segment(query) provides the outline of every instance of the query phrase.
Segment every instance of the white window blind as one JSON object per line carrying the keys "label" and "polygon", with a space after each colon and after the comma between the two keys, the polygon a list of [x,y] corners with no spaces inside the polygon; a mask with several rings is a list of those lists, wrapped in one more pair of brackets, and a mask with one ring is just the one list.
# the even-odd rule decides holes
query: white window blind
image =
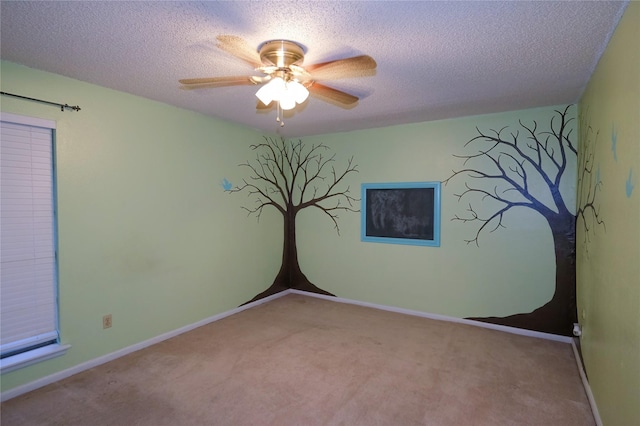
{"label": "white window blind", "polygon": [[3,356],[32,348],[57,340],[57,317],[54,200],[53,162],[52,141],[54,122],[2,114],[0,124],[0,288],[0,351]]}

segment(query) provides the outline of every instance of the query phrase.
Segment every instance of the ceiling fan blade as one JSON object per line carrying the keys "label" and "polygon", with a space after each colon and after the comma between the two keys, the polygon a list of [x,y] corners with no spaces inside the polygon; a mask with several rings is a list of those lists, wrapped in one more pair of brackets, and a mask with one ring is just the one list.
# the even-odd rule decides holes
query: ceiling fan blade
{"label": "ceiling fan blade", "polygon": [[310,86],[307,87],[310,93],[340,106],[352,106],[358,102],[359,98],[342,91],[329,87],[317,82],[313,82]]}
{"label": "ceiling fan blade", "polygon": [[217,87],[233,86],[240,85],[249,85],[258,84],[252,78],[252,76],[227,76],[223,77],[202,78],[184,79],[178,81],[187,88]]}
{"label": "ceiling fan blade", "polygon": [[311,74],[314,80],[322,80],[373,75],[377,65],[374,59],[366,54],[358,56],[315,64],[305,67],[307,71]]}
{"label": "ceiling fan blade", "polygon": [[217,47],[234,56],[246,62],[254,68],[261,67],[263,64],[257,49],[253,48],[243,39],[237,36],[229,35],[220,35],[216,37],[218,41]]}

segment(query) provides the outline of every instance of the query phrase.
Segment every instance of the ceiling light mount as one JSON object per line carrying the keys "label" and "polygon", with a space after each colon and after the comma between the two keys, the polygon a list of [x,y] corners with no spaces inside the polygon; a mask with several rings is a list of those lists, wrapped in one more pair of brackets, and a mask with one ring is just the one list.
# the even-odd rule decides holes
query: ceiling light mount
{"label": "ceiling light mount", "polygon": [[271,65],[281,68],[288,68],[292,65],[300,65],[303,61],[305,53],[303,46],[295,42],[287,40],[271,40],[260,45],[259,50],[260,58],[263,64],[268,66]]}

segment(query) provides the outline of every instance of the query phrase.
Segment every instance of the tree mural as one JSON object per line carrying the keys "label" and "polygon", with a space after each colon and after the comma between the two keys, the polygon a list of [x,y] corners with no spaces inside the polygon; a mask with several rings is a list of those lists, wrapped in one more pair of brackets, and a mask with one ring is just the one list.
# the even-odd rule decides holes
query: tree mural
{"label": "tree mural", "polygon": [[[584,238],[582,246],[586,255],[589,255],[588,251],[591,240],[591,234],[595,232],[596,226],[601,225],[606,231],[606,227],[604,222],[600,215],[600,207],[597,196],[603,185],[600,174],[600,168],[595,166],[595,156],[599,135],[599,131],[594,130],[590,124],[590,115],[588,110],[581,116],[580,129],[580,151],[578,157],[577,211],[576,214],[576,224],[582,224],[582,233]],[[617,135],[615,129],[612,129],[612,148],[614,159],[616,159],[616,143]]]}
{"label": "tree mural", "polygon": [[464,159],[464,168],[454,172],[444,183],[458,177],[466,177],[465,188],[457,197],[459,201],[470,199],[465,215],[455,215],[452,220],[479,224],[476,235],[465,242],[479,244],[479,237],[484,231],[492,232],[503,226],[504,216],[516,208],[527,208],[538,212],[549,224],[555,246],[556,280],[554,295],[548,303],[530,313],[517,314],[506,317],[470,318],[476,320],[557,334],[570,335],[573,324],[577,318],[575,297],[575,215],[566,204],[561,191],[565,179],[574,180],[572,162],[576,162],[577,146],[572,139],[572,129],[568,106],[562,111],[557,111],[551,119],[549,128],[541,128],[536,121],[529,123],[519,122],[519,129],[511,130],[507,127],[486,132],[476,128],[478,134],[465,144],[465,148],[476,148],[472,154],[455,156]]}
{"label": "tree mural", "polygon": [[256,151],[256,158],[240,165],[249,169],[251,174],[243,183],[229,190],[229,192],[247,192],[257,203],[252,207],[242,207],[251,216],[255,216],[259,220],[264,209],[268,207],[274,208],[282,215],[284,222],[284,241],[281,267],[273,283],[268,289],[254,297],[253,301],[290,288],[328,295],[332,294],[317,287],[309,281],[301,270],[298,260],[296,240],[296,217],[301,210],[312,207],[317,208],[330,218],[338,235],[340,231],[338,220],[338,212],[359,212],[353,205],[359,200],[351,196],[349,186],[344,186],[345,176],[358,171],[352,156],[341,171],[335,169],[335,154],[327,156],[329,148],[322,144],[305,145],[302,140],[294,141],[265,137],[264,142],[251,146],[252,151]]}

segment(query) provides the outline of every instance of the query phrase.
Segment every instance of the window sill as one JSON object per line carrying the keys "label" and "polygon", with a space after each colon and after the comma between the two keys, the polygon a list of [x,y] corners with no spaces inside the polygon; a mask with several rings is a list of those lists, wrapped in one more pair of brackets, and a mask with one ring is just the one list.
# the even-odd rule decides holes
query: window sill
{"label": "window sill", "polygon": [[0,373],[3,374],[41,362],[47,360],[64,355],[71,346],[69,345],[54,344],[5,358],[0,360]]}

